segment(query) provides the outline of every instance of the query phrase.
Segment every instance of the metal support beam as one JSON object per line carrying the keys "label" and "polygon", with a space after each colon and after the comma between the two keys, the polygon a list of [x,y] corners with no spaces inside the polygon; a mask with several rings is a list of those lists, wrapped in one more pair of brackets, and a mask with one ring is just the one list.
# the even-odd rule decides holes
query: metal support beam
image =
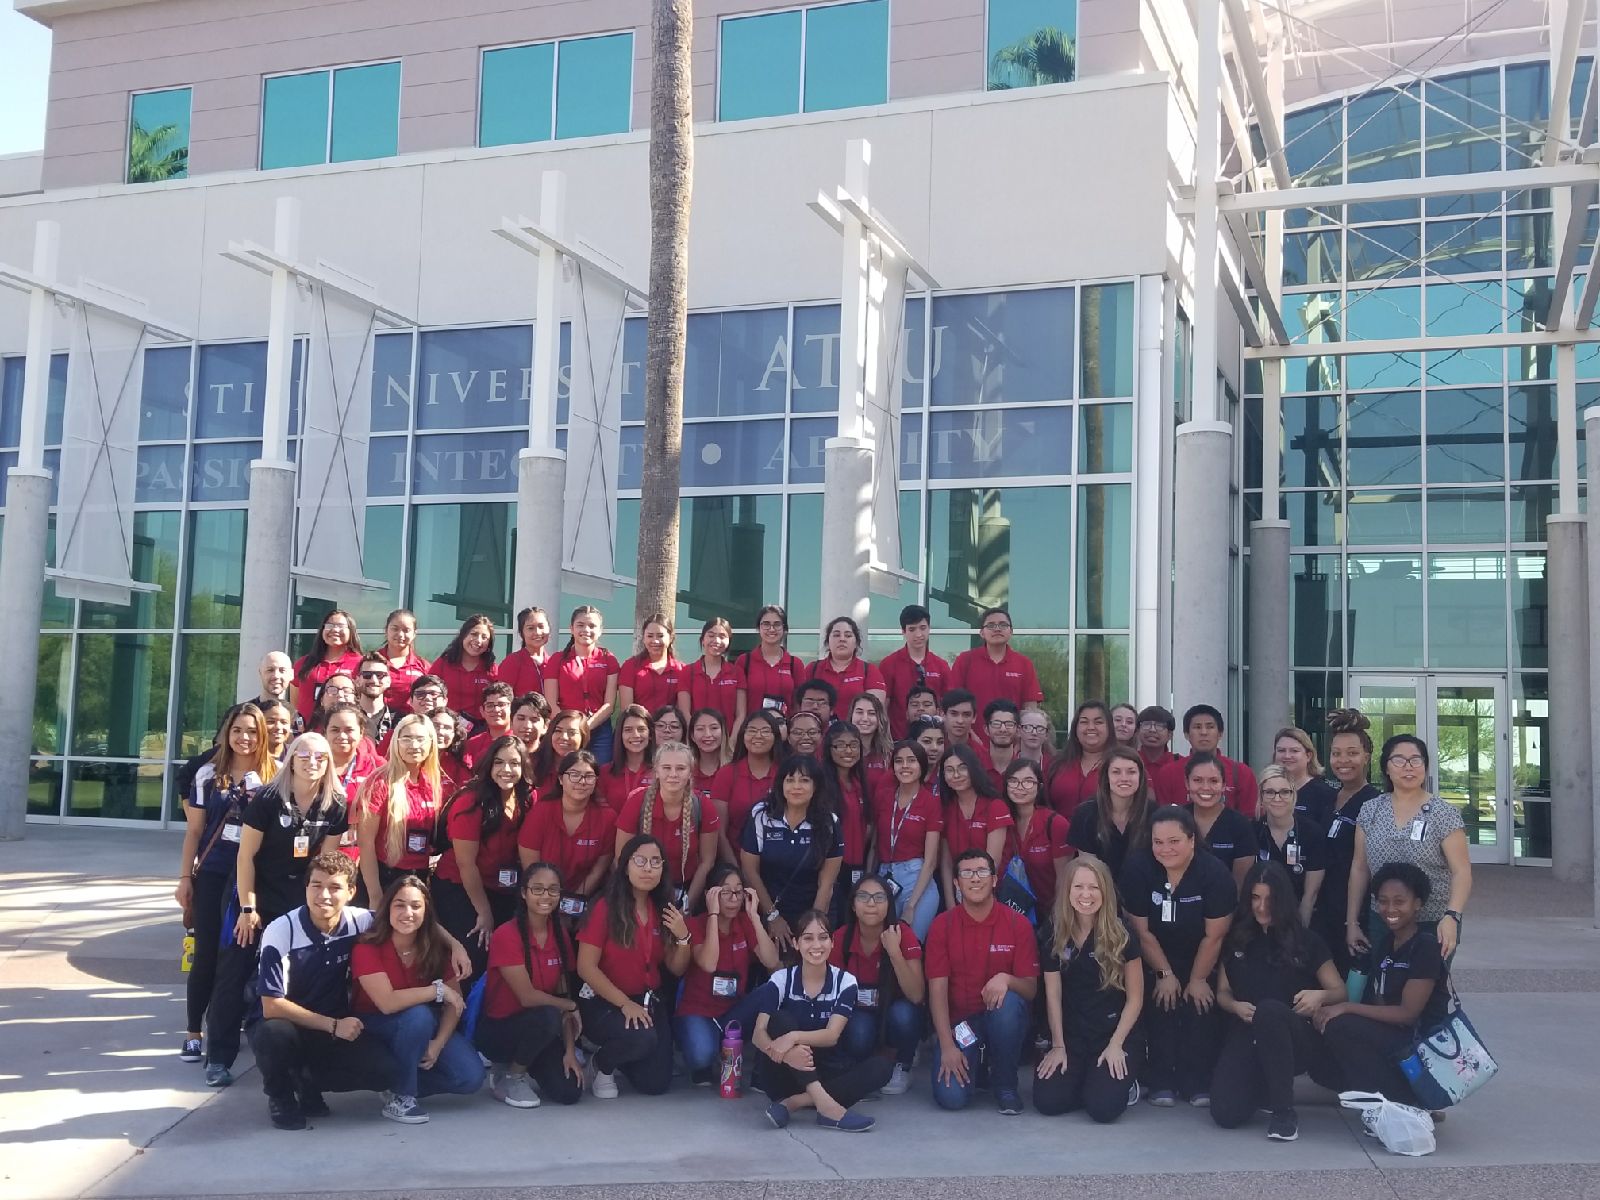
{"label": "metal support beam", "polygon": [[1219,209],[1244,212],[1368,203],[1386,200],[1572,186],[1600,179],[1600,165],[1584,163],[1565,163],[1551,167],[1538,167],[1404,179],[1311,186],[1240,193],[1217,200]]}
{"label": "metal support beam", "polygon": [[1242,325],[1244,338],[1247,348],[1257,349],[1265,345],[1257,324],[1256,314],[1250,300],[1245,294],[1242,283],[1231,261],[1224,254],[1219,261],[1219,282],[1222,290]]}
{"label": "metal support beam", "polygon": [[[1368,340],[1246,347],[1245,358],[1265,360],[1318,358],[1333,356],[1433,352],[1574,344],[1590,344],[1600,342],[1600,328],[1568,331],[1538,331]],[[1589,277],[1600,280],[1600,271]]]}
{"label": "metal support beam", "polygon": [[[1255,37],[1243,0],[1223,0],[1235,48],[1235,54],[1267,153],[1267,158],[1276,186],[1281,189],[1292,188],[1292,180],[1281,131],[1281,116],[1275,104],[1256,48]],[[1253,146],[1247,145],[1248,152],[1253,156]]]}
{"label": "metal support beam", "polygon": [[[1276,297],[1277,292],[1248,232],[1244,213],[1224,211],[1222,215],[1232,235],[1244,275],[1256,293],[1256,299],[1266,320],[1273,343],[1287,344],[1290,340]],[[1225,181],[1219,185],[1221,195],[1232,195],[1232,184]]]}
{"label": "metal support beam", "polygon": [[1559,160],[1562,147],[1570,144],[1571,135],[1568,102],[1574,77],[1578,51],[1588,0],[1551,0],[1550,7],[1551,52],[1549,113],[1541,162],[1547,167],[1555,166]]}

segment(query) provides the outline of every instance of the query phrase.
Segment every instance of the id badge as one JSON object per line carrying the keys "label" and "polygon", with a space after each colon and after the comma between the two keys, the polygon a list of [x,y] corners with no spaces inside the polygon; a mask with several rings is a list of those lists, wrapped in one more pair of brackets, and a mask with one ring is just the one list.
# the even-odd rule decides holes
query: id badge
{"label": "id badge", "polygon": [[1340,827],[1343,822],[1343,818],[1336,817],[1331,823],[1326,836],[1330,839],[1336,839],[1339,835]]}
{"label": "id badge", "polygon": [[293,841],[293,853],[295,858],[305,858],[309,856],[311,839],[309,835],[302,834],[295,837]]}
{"label": "id badge", "polygon": [[560,912],[570,917],[582,916],[586,909],[586,899],[580,896],[570,895],[564,895],[560,902]]}
{"label": "id badge", "polygon": [[338,845],[342,847],[348,847],[357,845],[358,841],[358,834],[356,828],[348,828],[340,835]]}
{"label": "id badge", "polygon": [[222,841],[236,844],[240,842],[241,836],[242,826],[235,824],[227,824],[224,827],[220,836]]}
{"label": "id badge", "polygon": [[712,996],[719,998],[736,998],[739,993],[739,976],[731,974],[717,974],[712,976],[711,985]]}
{"label": "id badge", "polygon": [[578,999],[591,1000],[596,999],[596,993],[589,983],[585,982],[581,986],[578,995]]}
{"label": "id badge", "polygon": [[1285,848],[1287,865],[1291,867],[1300,867],[1301,855],[1299,844],[1295,842],[1290,842]]}
{"label": "id badge", "polygon": [[508,869],[501,869],[498,874],[498,879],[499,885],[503,888],[510,888],[516,885],[518,878],[518,872]]}
{"label": "id badge", "polygon": [[781,712],[784,706],[784,702],[779,698],[770,696],[763,697],[763,710]]}
{"label": "id badge", "polygon": [[852,868],[850,872],[850,883],[852,887],[856,886],[861,880],[865,873],[863,868]]}
{"label": "id badge", "polygon": [[687,910],[687,890],[683,888],[678,888],[673,890],[673,900],[674,906],[681,910]]}
{"label": "id badge", "polygon": [[1169,897],[1164,897],[1161,903],[1161,921],[1164,923],[1174,923],[1176,914],[1176,906],[1174,900]]}
{"label": "id badge", "polygon": [[428,850],[428,835],[420,832],[412,832],[407,834],[407,850],[412,853],[422,853]]}
{"label": "id badge", "polygon": [[879,1000],[879,992],[877,988],[858,987],[857,1005],[864,1009],[877,1009]]}
{"label": "id badge", "polygon": [[967,1021],[962,1021],[954,1027],[952,1031],[953,1037],[959,1047],[964,1050],[969,1049],[976,1045],[980,1038]]}
{"label": "id badge", "polygon": [[1426,827],[1425,819],[1420,816],[1413,820],[1410,826],[1409,835],[1411,841],[1420,843],[1424,839]]}

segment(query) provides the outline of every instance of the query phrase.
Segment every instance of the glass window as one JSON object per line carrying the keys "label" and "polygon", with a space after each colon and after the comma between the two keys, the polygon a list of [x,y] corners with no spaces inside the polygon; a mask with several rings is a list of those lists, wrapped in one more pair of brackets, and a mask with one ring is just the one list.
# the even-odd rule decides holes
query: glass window
{"label": "glass window", "polygon": [[1546,571],[1546,557],[1544,553],[1513,553],[1510,560],[1511,609],[1513,616],[1513,637],[1511,647],[1515,666],[1543,668],[1548,666],[1548,593]]}
{"label": "glass window", "polygon": [[633,97],[632,80],[634,53],[632,32],[560,42],[558,53],[555,134],[557,138],[582,137],[626,132],[630,129]]}
{"label": "glass window", "polygon": [[[794,344],[792,348],[793,379],[791,385],[791,407],[797,413],[836,413],[838,406],[840,351],[840,310],[838,305],[796,306],[793,310]],[[919,337],[914,365],[901,359],[902,372],[910,365],[920,378],[922,351]],[[911,388],[902,382],[902,406],[907,404]],[[910,349],[903,344],[901,350],[903,356]]]}
{"label": "glass window", "polygon": [[1007,604],[1018,627],[1057,628],[1066,627],[1072,557],[1063,532],[1071,526],[1070,495],[1067,487],[940,489],[931,493],[927,536],[929,567],[927,604],[936,627],[975,627],[982,608]]}
{"label": "glass window", "polygon": [[72,764],[67,815],[71,817],[155,821],[162,819],[165,765],[161,763],[145,764],[78,762]]}
{"label": "glass window", "polygon": [[1340,544],[1343,513],[1340,506],[1341,493],[1335,490],[1314,490],[1298,491],[1290,489],[1281,493],[1283,511],[1290,523],[1291,544],[1297,546],[1331,546]]}
{"label": "glass window", "polygon": [[1129,404],[1081,405],[1078,471],[1084,475],[1132,471],[1133,449],[1133,406]]}
{"label": "glass window", "polygon": [[67,711],[71,688],[70,673],[70,634],[45,634],[40,637],[37,666],[37,678],[34,705],[32,748],[35,754],[60,754],[64,752]]}
{"label": "glass window", "polygon": [[1288,487],[1337,487],[1343,483],[1339,399],[1333,395],[1290,397],[1282,401],[1282,435],[1281,482]]}
{"label": "glass window", "polygon": [[45,762],[34,760],[29,765],[27,814],[31,816],[59,817],[62,803],[64,764],[59,761]]}
{"label": "glass window", "polygon": [[794,113],[799,107],[801,90],[802,12],[790,11],[722,19],[719,32],[718,120],[730,121]]}
{"label": "glass window", "polygon": [[1422,543],[1422,498],[1420,490],[1405,489],[1400,491],[1380,490],[1351,491],[1347,495],[1347,540],[1350,545],[1399,545],[1418,544]]}
{"label": "glass window", "polygon": [[1422,665],[1423,591],[1421,558],[1415,555],[1351,555],[1347,560],[1348,611],[1345,617],[1350,636],[1350,667],[1416,667]]}
{"label": "glass window", "polygon": [[1131,484],[1089,484],[1078,488],[1077,591],[1076,626],[1092,628],[1124,628],[1130,626],[1131,548],[1134,543],[1131,507]]}
{"label": "glass window", "polygon": [[1428,560],[1428,665],[1435,667],[1506,667],[1507,606],[1504,553],[1473,553],[1469,554],[1430,554]]}
{"label": "glass window", "polygon": [[1338,230],[1316,230],[1303,233],[1288,232],[1284,239],[1282,276],[1284,286],[1317,285],[1336,285],[1342,278],[1341,239]]}
{"label": "glass window", "polygon": [[79,634],[74,699],[72,753],[81,755],[122,758],[165,758],[168,693],[171,677],[172,636],[165,634],[93,634]]}
{"label": "glass window", "polygon": [[330,162],[343,162],[392,156],[398,152],[399,105],[401,68],[399,62],[393,62],[341,69],[333,73],[333,99]]}
{"label": "glass window", "polygon": [[184,497],[184,481],[185,447],[181,445],[140,446],[137,451],[134,500],[141,503],[182,504]]}
{"label": "glass window", "polygon": [[176,511],[139,511],[133,517],[133,577],[136,581],[160,584],[161,592],[133,592],[128,606],[117,606],[85,601],[82,606],[80,620],[81,626],[96,628],[170,628],[173,624],[177,583],[181,513]]}
{"label": "glass window", "polygon": [[186,758],[201,752],[211,744],[225,711],[234,703],[239,641],[237,633],[217,634],[184,634],[180,645],[178,739],[177,754]]}
{"label": "glass window", "polygon": [[1071,399],[1073,382],[1072,340],[1074,296],[1070,288],[939,296],[933,300],[934,362],[933,405],[1020,403]]}
{"label": "glass window", "polygon": [[329,73],[324,70],[300,74],[269,77],[264,84],[260,165],[263,170],[319,164],[328,161]]}
{"label": "glass window", "polygon": [[1342,671],[1298,671],[1294,673],[1293,721],[1299,728],[1307,730],[1320,730],[1326,727],[1326,714],[1333,709],[1343,706],[1343,692]]}
{"label": "glass window", "polygon": [[1515,856],[1547,858],[1552,856],[1551,797],[1552,788],[1549,731],[1548,678],[1542,673],[1513,674],[1512,723],[1515,838]]}
{"label": "glass window", "polygon": [[296,582],[292,629],[314,629],[329,608],[343,607],[354,617],[357,627],[368,635],[366,640],[375,646],[380,639],[385,618],[398,604],[405,507],[398,505],[370,506],[366,511],[363,547],[363,576],[369,580],[386,582],[391,586],[384,590],[363,590],[357,599],[340,604],[319,592],[315,583]]}
{"label": "glass window", "polygon": [[495,327],[425,331],[420,338],[416,427],[420,429],[471,429],[528,426],[532,370],[532,325],[512,325]]}
{"label": "glass window", "polygon": [[1507,269],[1513,271],[1550,268],[1552,264],[1552,229],[1553,215],[1547,211],[1522,215],[1507,216],[1505,237]]}
{"label": "glass window", "polygon": [[[1342,101],[1334,101],[1285,115],[1285,152],[1295,184],[1306,186],[1343,181],[1344,114]],[[1312,210],[1290,209],[1287,224],[1293,226],[1323,223]]]}
{"label": "glass window", "polygon": [[488,49],[482,55],[480,91],[479,145],[485,147],[547,140],[552,136],[553,122],[555,65],[555,43]]}
{"label": "glass window", "polygon": [[[21,407],[25,376],[25,357],[17,356],[0,360],[0,447],[17,448],[20,439]],[[60,445],[62,438],[67,376],[68,355],[64,352],[52,355],[47,400],[45,446]]]}
{"label": "glass window", "polygon": [[398,152],[398,135],[401,67],[397,61],[267,78],[264,85],[260,166],[263,170],[392,156]]}
{"label": "glass window", "polygon": [[[194,445],[190,484],[190,500],[197,502],[233,503],[247,500],[249,496],[250,463],[261,456],[261,444],[255,441],[245,442],[202,443]],[[290,444],[290,458],[294,453],[294,443]]]}
{"label": "glass window", "polygon": [[1134,387],[1134,338],[1136,322],[1134,284],[1128,283],[1084,287],[1081,318],[1082,374],[1080,394],[1085,397],[1132,396]]}
{"label": "glass window", "polygon": [[1065,474],[1071,470],[1072,409],[1065,407],[933,412],[929,428],[929,477],[934,479],[991,478]]}
{"label": "glass window", "polygon": [[[1075,638],[1076,686],[1073,696],[1078,704],[1091,699],[1103,699],[1110,705],[1129,698],[1129,637],[1125,635],[1081,634]],[[1058,639],[1024,638],[1018,648],[1033,657],[1046,698],[1046,705],[1060,729],[1066,727],[1062,717],[1071,718],[1065,707],[1067,696],[1064,690],[1046,680],[1045,664],[1052,662],[1051,646],[1039,644],[1053,642]]]}
{"label": "glass window", "polygon": [[1503,488],[1489,489],[1430,489],[1428,496],[1428,540],[1433,543],[1503,543],[1506,539],[1506,498]]}
{"label": "glass window", "polygon": [[[262,409],[267,367],[267,343],[262,341],[202,345],[199,349],[196,416],[194,434],[196,438],[260,437],[263,429]],[[301,395],[301,380],[305,343],[303,339],[296,339],[291,368],[289,430],[291,438],[297,430]]]}
{"label": "glass window", "polygon": [[[739,416],[783,413],[786,405],[790,371],[787,310],[783,308],[693,314],[690,318],[684,392],[684,416],[691,417]],[[820,377],[831,381],[833,391],[832,410],[837,410],[837,372]],[[833,310],[833,332],[837,334],[837,309]],[[832,354],[837,355],[836,336]]]}
{"label": "glass window", "polygon": [[987,29],[988,89],[995,90],[1070,82],[1076,77],[1076,0],[989,0]]}
{"label": "glass window", "polygon": [[[725,616],[736,628],[755,628],[758,609],[778,592],[781,545],[782,498],[776,495],[695,496],[682,501],[678,590],[678,628],[695,629],[712,616]],[[691,658],[694,638],[685,638]],[[634,574],[631,561],[626,574]]]}
{"label": "glass window", "polygon": [[[1492,68],[1424,82],[1424,100],[1428,107],[1429,144],[1426,150],[1426,173],[1431,176],[1499,170],[1501,163],[1501,124],[1500,71]],[[1445,214],[1487,210],[1498,206],[1498,198],[1491,200],[1491,194],[1466,194],[1428,198],[1427,212]]]}
{"label": "glass window", "polygon": [[[1397,90],[1384,89],[1355,97],[1348,105],[1348,180],[1352,182],[1414,178],[1420,176],[1421,107],[1416,83]],[[1354,222],[1416,217],[1418,200],[1409,199],[1350,206],[1349,221]]]}
{"label": "glass window", "polygon": [[[1510,537],[1513,542],[1541,542],[1546,539],[1546,520],[1556,512],[1556,486],[1551,484],[1513,486],[1510,490]],[[1583,477],[1583,465],[1579,463],[1580,481]]]}
{"label": "glass window", "polygon": [[247,515],[244,509],[231,510],[199,510],[190,514],[188,580],[183,623],[186,628],[211,629],[238,629],[241,618],[245,542]]}
{"label": "glass window", "polygon": [[[1442,274],[1461,274],[1500,271],[1502,263],[1503,229],[1498,213],[1467,219],[1426,222],[1425,231],[1426,262],[1430,271]],[[1494,193],[1498,205],[1500,193]]]}
{"label": "glass window", "polygon": [[805,13],[804,110],[810,112],[884,103],[888,99],[889,27],[888,0],[862,0],[858,2],[810,8]]}
{"label": "glass window", "polygon": [[419,629],[453,629],[474,613],[485,613],[501,628],[511,624],[514,561],[511,555],[517,505],[509,503],[423,504],[412,509],[409,606],[417,615]]}
{"label": "glass window", "polygon": [[1351,395],[1347,402],[1347,451],[1348,483],[1352,485],[1389,485],[1421,482],[1421,404],[1419,392],[1405,391]]}
{"label": "glass window", "polygon": [[131,99],[128,144],[127,183],[142,183],[187,177],[192,90],[188,87],[167,90],[134,94]]}
{"label": "glass window", "polygon": [[1420,272],[1419,264],[1421,228],[1416,222],[1397,225],[1380,225],[1348,229],[1347,237],[1347,277],[1352,281],[1371,281],[1398,278],[1416,277]]}
{"label": "glass window", "polygon": [[141,387],[139,436],[141,440],[181,440],[187,436],[192,346],[169,346],[152,348],[145,350]]}
{"label": "glass window", "polygon": [[405,436],[373,437],[368,444],[367,486],[369,498],[404,496],[407,482],[408,444]]}
{"label": "glass window", "polygon": [[1295,555],[1291,557],[1290,616],[1291,663],[1303,666],[1340,666],[1344,660],[1340,625],[1341,607],[1338,554],[1323,555]]}
{"label": "glass window", "polygon": [[416,437],[413,442],[412,494],[420,496],[494,495],[513,493],[517,490],[517,456],[527,444],[527,433],[518,431],[436,434]]}
{"label": "glass window", "polygon": [[370,430],[375,433],[403,431],[409,427],[413,387],[411,374],[413,345],[411,332],[376,334],[373,345],[373,370],[371,384]]}
{"label": "glass window", "polygon": [[1480,483],[1500,481],[1505,477],[1502,391],[1497,388],[1430,390],[1426,396],[1427,444],[1427,475],[1429,483]]}

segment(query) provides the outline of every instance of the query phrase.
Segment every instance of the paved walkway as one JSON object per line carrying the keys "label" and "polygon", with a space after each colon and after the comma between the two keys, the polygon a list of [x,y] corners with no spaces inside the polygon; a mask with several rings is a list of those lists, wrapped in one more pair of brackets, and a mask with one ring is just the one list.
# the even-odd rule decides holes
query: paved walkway
{"label": "paved walkway", "polygon": [[1292,1146],[1268,1143],[1261,1128],[1224,1133],[1197,1111],[1138,1108],[1107,1129],[1078,1118],[1004,1117],[986,1109],[950,1115],[933,1108],[922,1068],[910,1094],[870,1105],[879,1129],[863,1138],[825,1133],[801,1120],[782,1135],[767,1128],[753,1099],[733,1103],[687,1087],[662,1100],[624,1095],[611,1104],[517,1112],[478,1098],[432,1101],[432,1124],[405,1128],[381,1120],[373,1096],[332,1096],[334,1115],[303,1135],[272,1131],[247,1050],[235,1086],[219,1093],[204,1088],[199,1067],[178,1062],[174,1052],[184,1020],[176,912],[170,897],[178,838],[113,830],[30,827],[28,841],[0,844],[0,1197],[317,1196],[582,1198],[627,1195],[646,1200],[871,1196],[874,1200],[1073,1195],[1074,1199],[1196,1195],[1344,1200],[1366,1197],[1600,1196],[1600,1156],[1594,1084],[1600,1073],[1600,933],[1590,927],[1586,889],[1563,887],[1538,870],[1482,869],[1456,974],[1473,1018],[1502,1064],[1501,1076],[1439,1129],[1439,1152],[1423,1161],[1392,1157],[1356,1131],[1354,1120],[1309,1086],[1302,1097],[1302,1138]]}

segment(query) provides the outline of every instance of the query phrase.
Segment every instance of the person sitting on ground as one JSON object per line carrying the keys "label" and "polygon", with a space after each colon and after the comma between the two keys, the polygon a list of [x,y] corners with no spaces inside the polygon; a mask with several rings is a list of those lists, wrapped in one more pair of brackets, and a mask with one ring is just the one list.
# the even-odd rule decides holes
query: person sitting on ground
{"label": "person sitting on ground", "polygon": [[848,971],[858,983],[857,1005],[848,1022],[842,1041],[843,1052],[856,1061],[887,1051],[893,1058],[893,1070],[883,1089],[885,1095],[901,1095],[909,1088],[909,1076],[925,1024],[922,1006],[926,998],[926,983],[922,968],[922,947],[910,922],[895,920],[886,877],[869,871],[855,886],[848,919],[834,943],[829,962]]}

